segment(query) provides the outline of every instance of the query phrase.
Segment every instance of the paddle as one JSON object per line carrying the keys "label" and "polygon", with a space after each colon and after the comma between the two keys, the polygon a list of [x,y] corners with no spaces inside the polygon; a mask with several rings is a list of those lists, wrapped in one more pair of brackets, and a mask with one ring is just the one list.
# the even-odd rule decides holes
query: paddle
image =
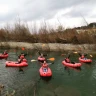
{"label": "paddle", "polygon": [[65,56],[67,54],[61,54],[61,56]]}
{"label": "paddle", "polygon": [[56,59],[54,58],[50,58],[46,60],[54,61]]}
{"label": "paddle", "polygon": [[[81,54],[77,52],[73,52],[73,53],[78,54],[81,56],[83,54]],[[88,56],[93,57],[91,54]],[[83,55],[85,56],[87,56],[87,54]]]}
{"label": "paddle", "polygon": [[[46,60],[54,61],[56,59],[54,58],[50,58]],[[34,59],[32,60],[30,61],[32,62],[37,61],[39,61]]]}
{"label": "paddle", "polygon": [[72,52],[75,53],[79,53],[77,52]]}
{"label": "paddle", "polygon": [[67,58],[70,58],[70,54],[68,54]]}
{"label": "paddle", "polygon": [[54,64],[54,62],[52,63],[46,63],[49,65]]}
{"label": "paddle", "polygon": [[39,61],[34,59],[32,60],[30,61],[32,62],[37,61]]}
{"label": "paddle", "polygon": [[[50,63],[46,63],[48,62],[45,63],[49,65],[54,64],[54,62]],[[42,62],[41,65],[43,64]]]}
{"label": "paddle", "polygon": [[91,54],[90,57],[93,57]]}
{"label": "paddle", "polygon": [[41,55],[42,54],[44,56],[48,56],[48,54],[44,54],[39,51],[38,50],[38,54]]}
{"label": "paddle", "polygon": [[42,52],[38,51],[38,54],[41,55],[41,53]]}
{"label": "paddle", "polygon": [[17,57],[21,58],[19,57],[23,54],[24,56],[24,57],[29,54],[25,53],[26,54],[22,53]]}

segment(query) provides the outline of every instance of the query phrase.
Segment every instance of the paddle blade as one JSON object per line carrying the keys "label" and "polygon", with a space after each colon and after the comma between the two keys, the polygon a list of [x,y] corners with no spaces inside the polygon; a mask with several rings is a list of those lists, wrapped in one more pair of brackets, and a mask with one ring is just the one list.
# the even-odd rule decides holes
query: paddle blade
{"label": "paddle blade", "polygon": [[48,65],[54,64],[54,62],[52,63],[48,63]]}
{"label": "paddle blade", "polygon": [[64,56],[66,54],[61,54],[61,56]]}
{"label": "paddle blade", "polygon": [[72,52],[76,54],[79,52]]}
{"label": "paddle blade", "polygon": [[31,62],[38,61],[36,60],[31,60]]}
{"label": "paddle blade", "polygon": [[50,58],[46,60],[54,61],[56,59],[54,58]]}
{"label": "paddle blade", "polygon": [[91,54],[90,57],[93,57]]}

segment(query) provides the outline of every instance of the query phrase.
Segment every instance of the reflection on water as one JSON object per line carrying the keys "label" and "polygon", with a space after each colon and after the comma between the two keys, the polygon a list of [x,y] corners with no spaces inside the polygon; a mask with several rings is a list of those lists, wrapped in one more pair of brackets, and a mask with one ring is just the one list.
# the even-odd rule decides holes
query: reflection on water
{"label": "reflection on water", "polygon": [[41,77],[42,80],[47,83],[52,79],[52,75],[51,77]]}
{"label": "reflection on water", "polygon": [[24,71],[23,67],[19,67],[19,72],[23,73],[24,75]]}
{"label": "reflection on water", "polygon": [[[62,60],[64,60],[64,56],[63,55],[62,57],[60,52],[47,52],[48,56],[45,57],[48,58],[54,57],[55,59],[54,64],[49,65],[52,71],[52,77],[50,78],[41,78],[39,74],[39,68],[41,67],[40,63],[37,62],[39,61],[34,62],[30,62],[32,58],[37,60],[38,54],[37,55],[35,51],[32,52],[32,50],[26,57],[26,58],[28,61],[28,67],[18,67],[20,68],[5,67],[5,64],[6,60],[4,59],[0,60],[0,83],[4,85],[5,86],[2,93],[2,96],[5,96],[6,92],[12,93],[14,89],[15,91],[15,96],[96,96],[96,67],[95,56],[91,59],[93,59],[93,62],[91,64],[87,64],[83,63],[81,67],[82,68],[77,69],[77,68],[64,67],[64,65],[62,65]],[[16,61],[18,57],[18,56],[22,50],[12,50],[10,51],[9,52],[9,56],[7,60],[11,60]],[[75,61],[77,62],[79,57],[75,54],[74,53],[71,57],[70,55],[71,60]],[[1,50],[2,52],[4,51],[2,50]],[[24,51],[25,53],[27,52],[25,51]],[[48,62],[51,63],[51,61]]]}
{"label": "reflection on water", "polygon": [[68,73],[70,76],[71,72],[70,74],[71,71],[69,70],[75,70],[73,71],[80,72],[81,71],[81,67],[76,68],[70,67],[65,67],[65,69]]}

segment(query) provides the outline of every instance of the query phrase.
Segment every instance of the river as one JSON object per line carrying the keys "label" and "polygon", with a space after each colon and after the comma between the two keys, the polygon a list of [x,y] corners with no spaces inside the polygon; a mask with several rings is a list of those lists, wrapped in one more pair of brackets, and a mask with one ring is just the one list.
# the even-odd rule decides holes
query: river
{"label": "river", "polygon": [[[32,62],[30,61],[33,59],[37,59],[38,55],[35,51],[32,51],[28,52],[24,50],[23,52],[27,53],[29,54],[25,57],[28,61],[28,67],[24,67],[21,71],[20,68],[5,67],[5,62],[8,60],[11,60],[16,61],[18,57],[18,55],[23,51],[21,50],[10,49],[9,52],[9,56],[7,60],[3,59],[1,60],[0,61],[0,83],[4,85],[5,86],[2,93],[2,96],[6,96],[5,95],[7,91],[10,93],[14,90],[15,90],[15,95],[13,96],[96,96],[96,61],[95,59],[96,57],[94,53],[92,60],[94,61],[90,64],[82,64],[81,69],[65,68],[62,64],[62,60],[66,57],[65,53],[59,52],[43,52],[49,55],[46,57],[49,58],[54,57],[55,59],[54,64],[52,64],[48,67],[50,67],[52,71],[52,78],[48,79],[46,79],[40,78],[39,73],[39,71],[40,65],[38,61]],[[73,62],[74,61],[78,62],[78,59],[79,55],[75,54],[71,54],[70,58]],[[0,53],[4,51],[4,49],[2,49],[1,51],[0,49]],[[64,54],[62,57],[61,54]],[[89,57],[91,58],[90,55]],[[53,61],[48,61],[51,62]]]}

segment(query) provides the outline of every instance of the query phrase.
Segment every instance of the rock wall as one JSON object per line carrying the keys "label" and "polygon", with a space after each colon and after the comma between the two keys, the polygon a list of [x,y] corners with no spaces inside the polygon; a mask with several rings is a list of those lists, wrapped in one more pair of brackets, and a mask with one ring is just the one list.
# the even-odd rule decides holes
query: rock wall
{"label": "rock wall", "polygon": [[31,50],[36,49],[47,51],[80,51],[78,50],[85,51],[83,50],[91,51],[95,50],[95,47],[96,45],[90,44],[80,44],[82,45],[78,44],[74,45],[75,44],[67,44],[53,43],[31,43],[17,42],[0,42],[0,47],[3,47],[1,46],[5,47],[16,48],[20,48],[25,47],[27,49],[33,49]]}

